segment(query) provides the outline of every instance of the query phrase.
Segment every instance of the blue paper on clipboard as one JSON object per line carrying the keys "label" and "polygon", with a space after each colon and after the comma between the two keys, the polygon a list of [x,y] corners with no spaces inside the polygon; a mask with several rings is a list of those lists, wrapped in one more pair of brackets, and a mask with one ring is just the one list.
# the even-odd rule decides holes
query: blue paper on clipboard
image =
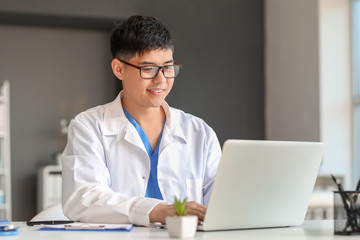
{"label": "blue paper on clipboard", "polygon": [[48,225],[44,225],[40,228],[37,230],[42,231],[122,231],[129,232],[135,227],[131,224],[112,224],[92,223],[88,223],[74,222],[76,223],[64,224]]}
{"label": "blue paper on clipboard", "polygon": [[0,220],[0,236],[12,236],[17,235],[20,233],[17,230],[17,229],[6,230],[8,226],[14,227],[11,222],[12,221],[6,220]]}

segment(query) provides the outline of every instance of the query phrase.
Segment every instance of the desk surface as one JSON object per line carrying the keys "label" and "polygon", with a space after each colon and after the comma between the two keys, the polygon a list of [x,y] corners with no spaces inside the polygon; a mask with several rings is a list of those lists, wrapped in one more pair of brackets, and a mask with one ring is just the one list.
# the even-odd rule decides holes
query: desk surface
{"label": "desk surface", "polygon": [[[297,238],[297,240],[308,239],[352,239],[360,237],[358,236],[338,236],[333,234],[333,221],[329,220],[320,220],[318,221],[305,221],[303,225],[298,227],[263,229],[225,231],[205,232],[197,232],[194,239],[240,239],[255,240],[259,239],[276,240]],[[115,240],[124,239],[168,239],[169,235],[165,229],[140,227],[136,227],[130,232],[95,232],[77,231],[73,232],[69,231],[37,231],[37,227],[28,227],[24,222],[14,222],[14,225],[19,226],[19,235],[6,237],[6,239],[40,240],[45,239],[58,240],[63,239],[70,240],[74,239],[75,240],[84,239],[88,240],[97,239]]]}

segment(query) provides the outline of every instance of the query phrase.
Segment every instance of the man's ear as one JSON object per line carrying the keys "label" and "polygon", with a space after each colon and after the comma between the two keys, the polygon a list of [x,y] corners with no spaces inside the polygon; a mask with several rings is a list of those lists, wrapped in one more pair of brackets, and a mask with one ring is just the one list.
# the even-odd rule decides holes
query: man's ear
{"label": "man's ear", "polygon": [[111,63],[112,70],[114,74],[118,79],[123,80],[123,73],[124,67],[123,65],[118,59],[114,58]]}

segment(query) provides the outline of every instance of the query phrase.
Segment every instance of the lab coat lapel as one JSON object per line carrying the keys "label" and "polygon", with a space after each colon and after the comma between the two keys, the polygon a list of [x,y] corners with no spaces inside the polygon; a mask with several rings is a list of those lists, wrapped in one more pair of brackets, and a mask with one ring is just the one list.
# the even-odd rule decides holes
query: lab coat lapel
{"label": "lab coat lapel", "polygon": [[175,142],[186,143],[187,143],[185,136],[181,127],[180,128],[179,119],[180,118],[176,115],[175,111],[171,111],[171,109],[168,104],[164,101],[162,105],[166,115],[166,121],[160,145],[160,153],[164,150],[171,144]]}
{"label": "lab coat lapel", "polygon": [[102,131],[103,135],[116,135],[125,132],[127,121],[122,109],[120,97],[120,93],[115,100],[107,105],[105,109],[103,122],[102,123]]}
{"label": "lab coat lapel", "polygon": [[126,141],[137,146],[146,152],[146,150],[139,135],[134,127],[127,119],[123,111],[121,100],[121,92],[115,100],[107,105],[105,110],[103,123],[102,124],[102,130],[103,134],[108,136],[113,135],[119,135],[123,136]]}

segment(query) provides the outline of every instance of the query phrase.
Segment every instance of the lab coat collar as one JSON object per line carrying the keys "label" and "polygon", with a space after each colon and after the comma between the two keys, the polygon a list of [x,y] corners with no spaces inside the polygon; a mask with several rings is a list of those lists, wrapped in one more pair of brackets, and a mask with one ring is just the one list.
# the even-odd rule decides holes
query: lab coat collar
{"label": "lab coat collar", "polygon": [[[121,101],[121,98],[123,94],[122,90],[114,101],[109,103],[105,106],[104,119],[102,125],[102,129],[103,135],[116,135],[127,132],[132,126],[126,117],[124,113]],[[171,109],[168,104],[164,101],[162,105],[165,112],[166,118],[166,122],[164,128],[163,137],[163,141],[171,141],[175,140],[185,142],[187,142],[185,135],[180,125],[179,117],[177,112]]]}

